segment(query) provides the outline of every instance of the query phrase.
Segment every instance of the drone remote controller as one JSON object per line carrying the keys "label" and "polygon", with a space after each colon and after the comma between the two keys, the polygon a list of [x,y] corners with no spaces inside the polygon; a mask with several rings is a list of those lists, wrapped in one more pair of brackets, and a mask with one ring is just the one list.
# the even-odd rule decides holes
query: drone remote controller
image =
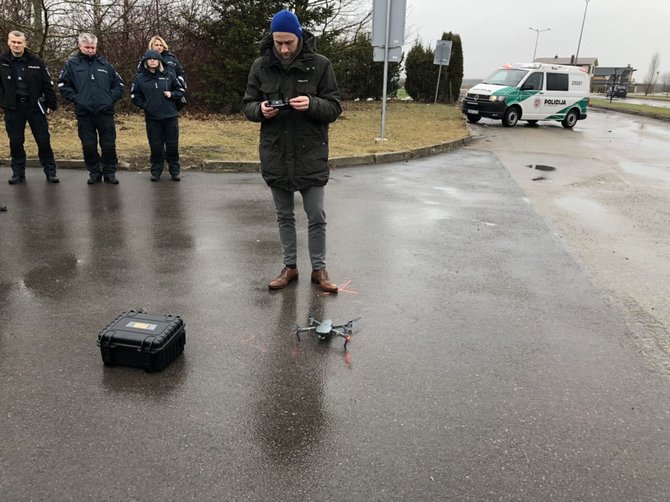
{"label": "drone remote controller", "polygon": [[290,106],[289,102],[284,100],[285,99],[276,99],[274,100],[270,100],[267,102],[267,106],[277,109],[282,109],[290,107]]}

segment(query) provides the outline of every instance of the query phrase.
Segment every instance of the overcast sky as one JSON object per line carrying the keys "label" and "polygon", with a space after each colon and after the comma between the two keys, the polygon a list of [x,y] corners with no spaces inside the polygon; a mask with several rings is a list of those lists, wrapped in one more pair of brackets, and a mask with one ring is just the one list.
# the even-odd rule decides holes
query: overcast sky
{"label": "overcast sky", "polygon": [[[528,28],[551,29],[540,34],[536,57],[569,57],[576,54],[586,4],[586,0],[406,0],[407,9],[405,51],[409,50],[418,36],[424,46],[429,44],[433,48],[443,32],[453,31],[461,36],[464,56],[464,78],[484,78],[499,65],[512,62],[528,62],[532,60],[537,34]],[[634,74],[638,83],[645,80],[653,53],[658,52],[660,56],[660,74],[670,72],[670,0],[589,0],[587,9],[579,57],[597,57],[600,66],[624,66],[630,64],[639,71]]]}

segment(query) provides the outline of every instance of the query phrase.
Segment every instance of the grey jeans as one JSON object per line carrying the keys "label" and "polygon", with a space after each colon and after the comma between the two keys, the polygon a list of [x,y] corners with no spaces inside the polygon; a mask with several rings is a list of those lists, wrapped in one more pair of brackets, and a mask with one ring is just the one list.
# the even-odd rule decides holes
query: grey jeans
{"label": "grey jeans", "polygon": [[[308,221],[308,246],[312,269],[317,270],[325,268],[326,240],[326,216],[324,208],[324,187],[312,187],[301,191],[303,205]],[[297,265],[297,244],[296,223],[294,211],[294,192],[272,188],[272,195],[274,201],[283,255],[283,261],[285,265]]]}

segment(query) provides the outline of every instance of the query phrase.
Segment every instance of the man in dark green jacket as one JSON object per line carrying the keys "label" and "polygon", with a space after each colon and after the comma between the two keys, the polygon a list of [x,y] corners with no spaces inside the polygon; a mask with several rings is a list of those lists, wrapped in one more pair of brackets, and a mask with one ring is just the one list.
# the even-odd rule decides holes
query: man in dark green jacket
{"label": "man in dark green jacket", "polygon": [[328,155],[328,127],[341,113],[339,93],[332,65],[327,58],[315,52],[315,41],[313,35],[303,30],[297,17],[291,11],[283,10],[273,16],[270,35],[262,42],[262,55],[254,61],[249,74],[244,100],[244,113],[249,120],[261,123],[259,151],[263,178],[271,189],[275,206],[283,254],[284,268],[269,284],[269,289],[282,289],[298,277],[296,228],[294,210],[294,192],[300,191],[308,221],[308,244],[312,270],[311,280],[324,291],[337,294],[337,285],[329,279],[326,269],[326,217],[324,209],[324,188],[329,178]]}

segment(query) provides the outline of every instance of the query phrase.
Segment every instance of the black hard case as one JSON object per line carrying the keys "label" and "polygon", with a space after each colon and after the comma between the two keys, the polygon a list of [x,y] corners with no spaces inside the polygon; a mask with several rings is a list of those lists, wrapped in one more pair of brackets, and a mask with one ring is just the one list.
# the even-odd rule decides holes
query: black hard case
{"label": "black hard case", "polygon": [[141,368],[148,372],[161,371],[183,352],[185,343],[185,323],[179,316],[165,315],[152,315],[140,311],[131,310],[121,314],[98,334],[98,343],[104,364],[108,366],[120,365]]}

